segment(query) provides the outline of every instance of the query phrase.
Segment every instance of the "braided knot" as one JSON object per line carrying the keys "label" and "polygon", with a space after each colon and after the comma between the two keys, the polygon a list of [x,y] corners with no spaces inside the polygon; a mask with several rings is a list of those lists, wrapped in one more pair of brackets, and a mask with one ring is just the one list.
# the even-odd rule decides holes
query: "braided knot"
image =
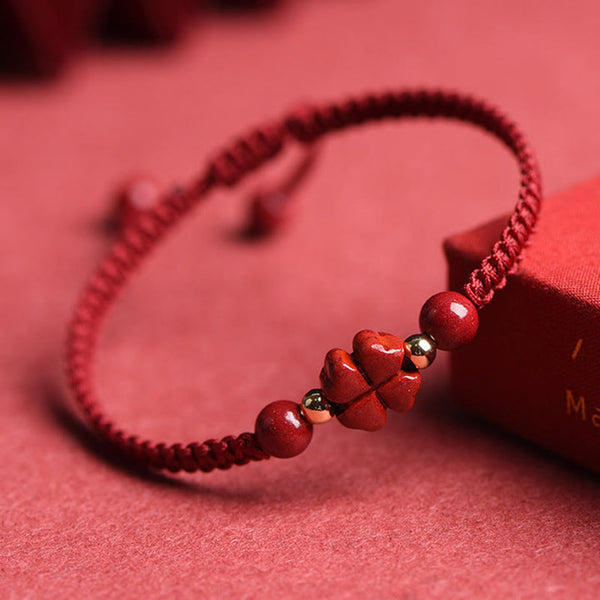
{"label": "braided knot", "polygon": [[284,131],[280,126],[264,126],[239,139],[228,148],[220,153],[209,165],[209,172],[214,182],[230,186],[235,185],[245,174],[258,168],[264,163],[278,154],[283,149]]}

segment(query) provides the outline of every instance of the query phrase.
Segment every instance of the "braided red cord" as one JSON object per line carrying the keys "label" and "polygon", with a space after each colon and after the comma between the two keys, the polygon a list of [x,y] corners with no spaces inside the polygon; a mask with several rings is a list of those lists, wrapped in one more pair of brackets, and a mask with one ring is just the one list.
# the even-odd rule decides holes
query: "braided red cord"
{"label": "braided red cord", "polygon": [[222,469],[268,458],[268,454],[259,446],[253,432],[189,445],[156,443],[126,433],[105,417],[98,404],[94,390],[92,368],[96,343],[104,317],[132,273],[151,249],[175,223],[216,185],[232,186],[281,152],[290,137],[302,143],[311,143],[332,131],[378,119],[422,116],[451,118],[472,123],[488,131],[504,142],[517,158],[520,169],[520,183],[518,201],[506,228],[490,254],[471,275],[463,291],[479,309],[491,301],[496,290],[504,287],[507,277],[515,268],[537,219],[541,203],[541,180],[533,152],[518,127],[495,107],[473,97],[452,92],[418,90],[375,94],[321,106],[306,106],[291,113],[278,123],[261,127],[238,140],[214,159],[198,182],[184,190],[166,195],[157,207],[123,232],[91,279],[78,303],[70,326],[67,344],[67,371],[69,383],[76,399],[96,433],[130,457],[154,468],[189,472]]}

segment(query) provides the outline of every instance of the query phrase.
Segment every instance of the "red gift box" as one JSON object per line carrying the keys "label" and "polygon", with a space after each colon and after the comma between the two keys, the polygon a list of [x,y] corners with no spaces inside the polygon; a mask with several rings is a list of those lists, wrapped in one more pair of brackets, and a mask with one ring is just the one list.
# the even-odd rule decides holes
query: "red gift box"
{"label": "red gift box", "polygon": [[[481,313],[480,329],[474,341],[451,355],[451,385],[458,402],[478,414],[586,467],[600,472],[600,179],[576,187],[547,201],[536,232],[517,271],[509,279],[508,284]],[[450,238],[445,243],[451,289],[459,289],[469,273],[489,251],[508,219],[502,218],[470,231]]]}

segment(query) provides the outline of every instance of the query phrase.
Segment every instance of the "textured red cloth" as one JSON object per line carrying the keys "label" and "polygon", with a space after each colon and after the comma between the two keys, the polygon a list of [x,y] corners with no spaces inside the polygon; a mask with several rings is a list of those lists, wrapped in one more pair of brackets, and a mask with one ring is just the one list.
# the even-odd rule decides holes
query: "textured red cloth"
{"label": "textured red cloth", "polygon": [[[600,343],[600,179],[580,185],[548,201],[537,233],[509,285],[481,315],[479,331],[475,340],[450,356],[452,388],[460,402],[480,414],[589,468],[600,471]],[[506,223],[506,217],[449,239],[446,243],[451,288],[459,289],[464,279],[487,253]]]}
{"label": "textured red cloth", "polygon": [[[267,19],[212,17],[178,49],[165,53],[98,53],[83,57],[55,87],[6,85],[0,89],[0,222],[1,258],[0,433],[3,444],[1,496],[0,596],[49,598],[120,597],[471,597],[572,598],[597,596],[599,479],[474,420],[448,402],[443,359],[428,371],[414,411],[393,417],[379,434],[350,431],[334,423],[317,430],[310,448],[298,459],[268,461],[210,475],[141,478],[106,455],[86,434],[63,399],[60,357],[66,322],[83,281],[106,248],[101,225],[114,187],[129,172],[150,171],[166,182],[193,175],[203,159],[233,134],[306,98],[320,100],[387,85],[439,84],[473,90],[496,101],[521,123],[537,149],[549,192],[597,174],[599,153],[596,66],[600,59],[596,4],[553,3],[550,11],[536,3],[405,3],[394,0],[355,2],[308,0],[287,5]],[[324,353],[333,346],[347,347],[359,328],[387,329],[403,337],[415,331],[421,302],[445,285],[441,239],[510,209],[518,181],[510,155],[482,134],[459,125],[412,123],[353,132],[327,143],[313,177],[299,193],[296,218],[282,234],[260,245],[243,242],[234,233],[245,216],[244,191],[215,196],[181,227],[128,288],[110,322],[100,350],[98,381],[107,411],[128,428],[165,440],[204,438],[247,429],[267,400],[296,399],[317,383]]]}

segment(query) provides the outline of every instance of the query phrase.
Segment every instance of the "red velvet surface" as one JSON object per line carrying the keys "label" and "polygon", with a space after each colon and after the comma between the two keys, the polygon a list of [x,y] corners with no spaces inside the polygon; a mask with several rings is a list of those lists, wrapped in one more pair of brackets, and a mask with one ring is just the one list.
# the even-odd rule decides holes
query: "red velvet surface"
{"label": "red velvet surface", "polygon": [[[166,183],[194,174],[205,156],[237,132],[305,98],[324,99],[370,88],[426,83],[466,88],[497,101],[523,125],[538,149],[548,192],[597,175],[600,151],[597,65],[600,59],[596,3],[406,3],[389,0],[353,1],[309,0],[292,3],[269,17],[210,17],[179,47],[166,52],[91,52],[55,85],[1,84],[0,89],[0,220],[1,258],[0,433],[3,444],[1,497],[0,596],[48,598],[95,597],[446,597],[595,598],[597,590],[599,479],[471,418],[448,400],[444,359],[427,371],[414,411],[391,415],[379,433],[356,432],[334,422],[316,429],[311,447],[296,460],[273,460],[206,476],[142,477],[97,446],[80,425],[63,393],[60,354],[66,320],[83,281],[106,247],[102,224],[115,184],[132,172],[149,171]],[[316,383],[326,350],[349,345],[356,330],[370,328],[405,336],[416,331],[420,304],[445,284],[441,239],[506,211],[514,203],[517,177],[510,155],[480,133],[455,124],[388,124],[340,136],[325,146],[318,168],[298,197],[296,218],[274,239],[254,245],[235,235],[245,214],[244,190],[213,196],[155,256],[123,296],[102,341],[97,376],[106,409],[127,428],[170,441],[190,441],[250,429],[258,411],[270,400],[298,399]],[[276,173],[258,176],[257,185]]]}

